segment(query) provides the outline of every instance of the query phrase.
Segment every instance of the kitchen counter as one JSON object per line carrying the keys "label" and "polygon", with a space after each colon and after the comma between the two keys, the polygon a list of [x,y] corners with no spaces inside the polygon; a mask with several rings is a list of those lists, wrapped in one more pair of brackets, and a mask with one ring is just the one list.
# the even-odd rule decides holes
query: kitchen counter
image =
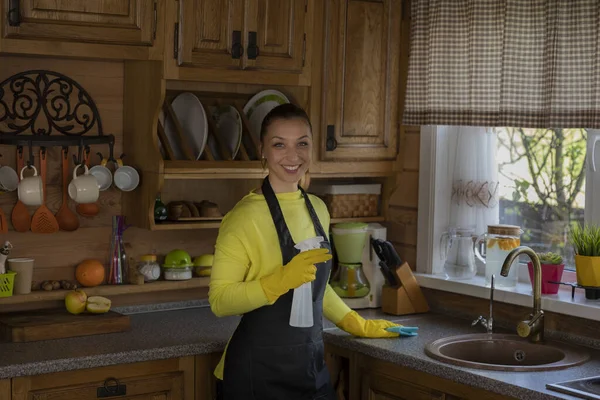
{"label": "kitchen counter", "polygon": [[[222,351],[238,323],[239,317],[216,318],[207,306],[179,310],[163,311],[130,314],[132,330],[128,332],[28,343],[0,344],[0,378],[5,378],[152,360],[180,357]],[[382,360],[472,386],[521,399],[577,399],[570,396],[546,390],[544,384],[600,375],[600,352],[590,349],[592,360],[582,365],[558,371],[534,372],[506,372],[477,370],[444,364],[428,357],[423,350],[428,342],[444,337],[468,333],[481,333],[481,327],[472,328],[469,322],[433,313],[402,317],[389,316],[377,311],[372,310],[360,312],[367,318],[384,318],[410,326],[419,326],[419,336],[410,338],[378,339],[363,339],[352,337],[326,321],[324,337],[326,342]]]}

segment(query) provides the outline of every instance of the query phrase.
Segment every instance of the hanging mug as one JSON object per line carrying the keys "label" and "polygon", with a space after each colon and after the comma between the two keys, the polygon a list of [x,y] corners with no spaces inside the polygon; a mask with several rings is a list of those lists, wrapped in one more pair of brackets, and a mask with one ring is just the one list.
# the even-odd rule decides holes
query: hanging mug
{"label": "hanging mug", "polygon": [[[479,236],[474,243],[474,251],[476,256],[485,266],[486,285],[491,285],[491,276],[495,274],[495,286],[502,287],[514,287],[518,279],[518,268],[511,267],[508,277],[504,277],[500,275],[502,265],[508,254],[515,248],[520,246],[520,236],[523,232],[519,226],[509,225],[488,225],[487,232]],[[479,250],[481,241],[485,244],[485,253],[483,256]]]}
{"label": "hanging mug", "polygon": [[[87,166],[83,164],[78,164],[73,171],[73,178],[68,187],[69,196],[76,202],[80,204],[94,203],[98,200],[99,194],[99,185],[95,176],[91,175]],[[84,173],[77,177],[77,171],[80,167],[84,167]]]}
{"label": "hanging mug", "polygon": [[[43,204],[43,184],[40,176],[38,175],[35,167],[32,165],[23,167],[20,172],[20,181],[18,184],[18,191],[17,191],[19,200],[24,204],[30,206],[39,206]],[[32,176],[24,177],[23,172],[29,168],[33,169],[34,173]]]}

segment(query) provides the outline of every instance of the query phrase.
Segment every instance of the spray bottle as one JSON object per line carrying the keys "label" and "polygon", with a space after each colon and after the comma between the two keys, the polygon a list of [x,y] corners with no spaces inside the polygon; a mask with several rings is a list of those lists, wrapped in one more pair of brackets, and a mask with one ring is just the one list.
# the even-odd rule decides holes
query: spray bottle
{"label": "spray bottle", "polygon": [[[314,323],[313,318],[312,291],[312,282],[307,282],[295,289],[294,290],[291,311],[289,325],[295,327],[312,327]],[[320,248],[320,245],[324,238],[320,236],[316,236],[305,240],[293,246],[301,252]]]}

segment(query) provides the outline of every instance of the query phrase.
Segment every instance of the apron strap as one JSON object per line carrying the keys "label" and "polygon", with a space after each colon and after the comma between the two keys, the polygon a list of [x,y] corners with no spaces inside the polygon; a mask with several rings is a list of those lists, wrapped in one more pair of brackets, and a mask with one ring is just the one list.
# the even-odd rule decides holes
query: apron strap
{"label": "apron strap", "polygon": [[304,198],[306,206],[309,212],[311,218],[313,222],[317,236],[322,236],[324,240],[328,242],[327,237],[314,208],[311,202],[307,193],[300,187],[299,187],[302,194]]}
{"label": "apron strap", "polygon": [[[261,189],[270,211],[278,236],[281,250],[283,254],[283,249],[293,248],[295,244],[284,218],[281,208],[267,176],[264,180]],[[292,259],[286,260],[285,255],[283,255],[283,261],[285,265]]]}

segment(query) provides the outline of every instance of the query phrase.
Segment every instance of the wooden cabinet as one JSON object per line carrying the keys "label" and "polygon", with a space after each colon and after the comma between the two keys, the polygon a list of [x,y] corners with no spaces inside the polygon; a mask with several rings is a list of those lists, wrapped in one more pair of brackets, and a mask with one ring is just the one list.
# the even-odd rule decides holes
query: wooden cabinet
{"label": "wooden cabinet", "polygon": [[157,0],[69,0],[65,1],[47,0],[14,0],[5,2],[8,6],[8,23],[5,30],[5,36],[10,38],[67,41],[112,44],[152,46],[157,24]]}
{"label": "wooden cabinet", "polygon": [[321,110],[321,148],[320,159],[329,161],[348,160],[394,160],[398,152],[400,77],[400,53],[408,49],[406,37],[401,42],[403,0],[332,0],[323,2],[324,22],[324,37]]}
{"label": "wooden cabinet", "polygon": [[326,345],[326,360],[339,400],[478,400],[482,399],[491,400],[515,400],[512,398],[458,383],[432,375],[393,364],[333,345]]}
{"label": "wooden cabinet", "polygon": [[180,0],[172,3],[174,24],[173,31],[173,52],[174,62],[167,66],[168,78],[177,79],[248,83],[249,82],[264,83],[299,84],[301,80],[307,84],[309,79],[301,79],[299,75],[306,75],[309,70],[307,66],[307,41],[310,37],[308,30],[313,0]]}
{"label": "wooden cabinet", "polygon": [[[17,377],[12,380],[12,400],[50,400],[54,399],[69,400],[94,400],[98,398],[115,396],[115,398],[137,400],[194,400],[194,356],[184,358],[145,362],[63,372],[25,377]],[[204,396],[197,399],[205,399]]]}
{"label": "wooden cabinet", "polygon": [[444,400],[448,399],[445,394],[426,387],[412,384],[403,380],[377,373],[369,373],[365,372],[362,377],[362,387],[361,400]]}
{"label": "wooden cabinet", "polygon": [[1,0],[0,5],[0,54],[19,54],[41,56],[114,60],[139,60],[162,59],[164,50],[164,23],[166,0]]}
{"label": "wooden cabinet", "polygon": [[8,379],[1,379],[0,382],[0,399],[9,400],[11,399],[10,380]]}

